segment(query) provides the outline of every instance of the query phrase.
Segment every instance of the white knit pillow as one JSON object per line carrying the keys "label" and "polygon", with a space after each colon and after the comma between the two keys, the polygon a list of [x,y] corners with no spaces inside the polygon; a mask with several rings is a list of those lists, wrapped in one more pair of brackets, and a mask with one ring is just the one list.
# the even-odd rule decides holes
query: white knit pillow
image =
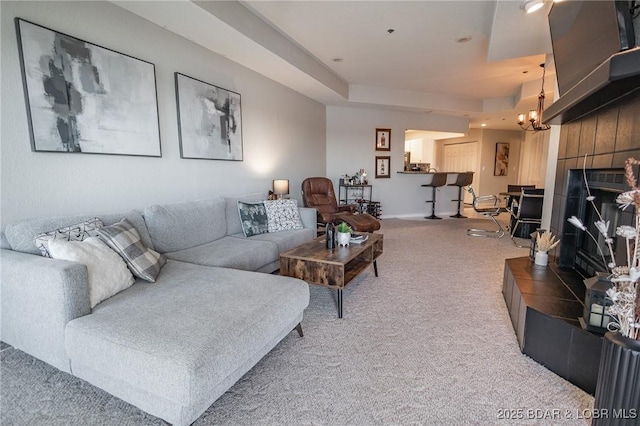
{"label": "white knit pillow", "polygon": [[69,241],[54,239],[49,241],[48,246],[49,252],[52,258],[80,263],[86,265],[88,273],[90,304],[92,308],[102,301],[131,286],[135,280],[122,258],[97,237],[90,237],[82,241]]}
{"label": "white knit pillow", "polygon": [[283,199],[279,200],[268,200],[264,201],[268,223],[268,232],[278,232],[288,230],[302,229],[303,226],[297,205],[297,200],[293,199]]}

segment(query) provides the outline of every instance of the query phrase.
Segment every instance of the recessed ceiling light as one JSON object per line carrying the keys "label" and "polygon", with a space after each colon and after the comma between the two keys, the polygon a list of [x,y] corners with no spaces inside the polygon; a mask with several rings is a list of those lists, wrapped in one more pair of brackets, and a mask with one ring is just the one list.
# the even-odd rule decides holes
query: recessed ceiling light
{"label": "recessed ceiling light", "polygon": [[523,7],[527,14],[528,13],[532,13],[542,8],[544,4],[544,0],[528,0],[524,2]]}
{"label": "recessed ceiling light", "polygon": [[335,57],[331,59],[332,62],[336,62],[336,63],[344,61],[344,58],[340,57]]}
{"label": "recessed ceiling light", "polygon": [[464,43],[468,42],[472,40],[472,36],[468,35],[468,36],[459,37],[455,39],[455,42],[458,43]]}
{"label": "recessed ceiling light", "polygon": [[481,126],[481,127],[485,127],[488,125],[486,123],[482,123]]}

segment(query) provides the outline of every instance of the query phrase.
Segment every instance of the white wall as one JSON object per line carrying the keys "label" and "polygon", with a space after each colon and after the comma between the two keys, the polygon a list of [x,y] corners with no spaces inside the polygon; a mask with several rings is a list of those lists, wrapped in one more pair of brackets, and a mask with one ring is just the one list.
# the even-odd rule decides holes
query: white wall
{"label": "white wall", "polygon": [[[414,113],[388,110],[346,107],[327,107],[327,161],[326,176],[332,179],[337,192],[338,178],[346,173],[351,175],[361,168],[367,170],[369,182],[373,185],[373,200],[382,202],[382,217],[424,214],[428,210],[424,202],[432,197],[427,194],[427,188],[419,187],[423,183],[428,183],[426,175],[417,175],[397,174],[404,169],[403,157],[405,144],[405,129],[421,129],[465,133],[468,129],[468,121],[461,117],[440,116],[435,114]],[[375,128],[391,128],[391,151],[375,151]],[[375,179],[375,156],[391,156],[391,169],[390,178]]]}
{"label": "white wall", "polygon": [[[233,195],[270,190],[273,178],[290,178],[291,196],[301,202],[299,187],[306,176],[325,174],[326,109],[323,105],[228,60],[108,2],[2,2],[1,7],[1,98],[0,189],[1,205],[0,228],[17,219],[57,215],[113,212],[142,207],[155,203],[175,202],[219,195]],[[31,152],[27,118],[19,64],[14,17],[18,17],[155,64],[159,110],[162,158],[126,156]],[[174,77],[176,71],[241,94],[242,106],[244,162],[182,159],[179,154]]]}

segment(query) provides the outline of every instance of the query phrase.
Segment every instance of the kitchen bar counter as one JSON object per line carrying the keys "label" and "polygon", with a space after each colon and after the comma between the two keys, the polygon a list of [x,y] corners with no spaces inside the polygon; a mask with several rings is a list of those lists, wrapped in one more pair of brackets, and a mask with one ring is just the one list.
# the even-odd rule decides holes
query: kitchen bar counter
{"label": "kitchen bar counter", "polygon": [[[402,186],[407,189],[405,193],[408,198],[406,204],[416,204],[416,208],[423,212],[425,217],[431,214],[431,204],[424,201],[431,200],[432,192],[431,188],[427,187],[422,187],[421,185],[430,183],[434,172],[416,171],[397,171],[397,175],[417,175],[422,176],[417,178],[400,178],[403,179],[408,179]],[[449,184],[455,183],[459,172],[443,172],[447,174],[447,185],[440,187],[436,192],[437,201],[435,214],[439,216],[446,217],[457,214],[458,186],[449,186]]]}

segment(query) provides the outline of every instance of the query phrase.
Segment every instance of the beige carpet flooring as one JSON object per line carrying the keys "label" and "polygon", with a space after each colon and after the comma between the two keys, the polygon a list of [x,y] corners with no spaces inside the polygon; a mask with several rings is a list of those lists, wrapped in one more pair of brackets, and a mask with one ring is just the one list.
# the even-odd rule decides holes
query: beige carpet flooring
{"label": "beige carpet flooring", "polygon": [[[197,420],[194,425],[468,425],[525,424],[586,425],[588,420],[578,418],[592,407],[594,398],[520,353],[501,293],[504,259],[528,255],[528,250],[516,248],[508,237],[501,239],[476,238],[465,235],[466,227],[491,226],[489,221],[481,219],[448,219],[433,221],[417,219],[383,219],[384,251],[378,262],[379,278],[370,269],[344,291],[344,319],[337,319],[335,291],[311,285],[311,300],[303,321],[304,339],[292,332]],[[78,379],[57,370],[11,347],[2,351],[1,374],[1,425],[147,425],[164,423]],[[555,420],[535,418],[543,414],[560,413]],[[518,421],[503,419],[506,413],[521,417]]]}

